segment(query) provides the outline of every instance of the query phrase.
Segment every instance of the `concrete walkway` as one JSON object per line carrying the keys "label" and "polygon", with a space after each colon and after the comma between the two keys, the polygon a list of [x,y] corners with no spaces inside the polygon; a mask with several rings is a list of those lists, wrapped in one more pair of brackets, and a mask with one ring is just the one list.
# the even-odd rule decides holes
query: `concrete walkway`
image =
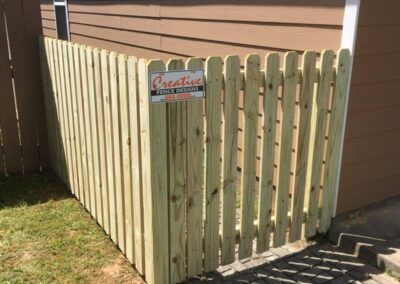
{"label": "concrete walkway", "polygon": [[348,254],[330,243],[326,243],[322,245],[317,245],[302,249],[302,245],[296,244],[274,249],[246,261],[236,262],[231,265],[219,268],[218,270],[186,281],[187,284],[204,283],[310,283],[351,283],[384,284],[399,283],[396,279],[389,276],[380,270],[350,254]]}

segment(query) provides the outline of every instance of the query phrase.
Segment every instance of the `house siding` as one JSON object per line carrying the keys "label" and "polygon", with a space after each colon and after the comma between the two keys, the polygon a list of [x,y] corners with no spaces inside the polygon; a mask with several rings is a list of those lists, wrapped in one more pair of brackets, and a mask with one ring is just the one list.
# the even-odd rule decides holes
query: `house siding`
{"label": "house siding", "polygon": [[55,15],[53,1],[51,0],[41,0],[40,3],[41,18],[42,30],[43,35],[53,37],[57,37],[56,28]]}
{"label": "house siding", "polygon": [[288,1],[238,1],[141,1],[74,1],[70,0],[68,5],[69,13],[71,40],[107,49],[147,58],[162,58],[198,56],[204,58],[211,55],[222,56],[229,54],[237,54],[243,58],[248,53],[257,53],[264,54],[271,51],[282,52],[288,50],[302,51],[307,50],[313,50],[320,51],[327,48],[338,49],[340,45],[340,40],[342,27],[344,0],[336,1],[308,0]]}
{"label": "house siding", "polygon": [[400,62],[400,39],[397,35],[400,31],[400,20],[398,13],[400,6],[400,2],[395,0],[385,1],[385,5],[381,1],[369,0],[363,0],[361,2],[352,78],[348,109],[348,113],[343,154],[342,173],[340,180],[338,200],[338,214],[400,194],[400,70],[398,66]]}

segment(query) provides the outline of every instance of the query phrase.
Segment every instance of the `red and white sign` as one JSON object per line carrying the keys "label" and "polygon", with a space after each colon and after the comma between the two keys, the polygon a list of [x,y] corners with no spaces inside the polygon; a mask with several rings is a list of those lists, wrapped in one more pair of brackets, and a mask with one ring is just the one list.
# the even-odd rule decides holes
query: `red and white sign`
{"label": "red and white sign", "polygon": [[204,98],[204,69],[194,69],[190,70],[185,70],[154,72],[150,72],[149,77],[150,101],[152,103],[158,103],[179,101],[200,98]]}

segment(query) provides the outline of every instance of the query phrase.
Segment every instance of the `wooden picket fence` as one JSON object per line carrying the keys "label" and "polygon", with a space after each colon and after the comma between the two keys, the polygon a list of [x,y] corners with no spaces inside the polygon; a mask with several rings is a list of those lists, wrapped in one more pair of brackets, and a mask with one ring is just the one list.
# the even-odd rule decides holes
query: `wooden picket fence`
{"label": "wooden picket fence", "polygon": [[[333,51],[326,50],[319,56],[314,52],[305,52],[298,64],[299,56],[296,52],[285,53],[282,70],[280,56],[276,53],[268,54],[264,61],[257,55],[247,55],[243,69],[238,56],[210,57],[205,61],[199,58],[172,59],[166,64],[160,60],[147,60],[49,38],[40,38],[40,45],[52,168],[67,185],[149,283],[175,283],[201,273],[268,250],[271,245],[275,247],[326,231],[329,227],[333,211],[335,188],[338,177],[340,142],[343,135],[343,120],[351,57],[348,50],[340,50],[336,57]],[[205,99],[159,104],[149,104],[148,73],[155,71],[203,68],[205,69]]]}

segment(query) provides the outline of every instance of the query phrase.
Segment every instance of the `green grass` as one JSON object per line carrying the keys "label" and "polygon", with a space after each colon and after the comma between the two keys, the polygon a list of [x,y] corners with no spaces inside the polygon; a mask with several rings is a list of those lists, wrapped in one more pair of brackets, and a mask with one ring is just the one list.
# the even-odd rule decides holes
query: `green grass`
{"label": "green grass", "polygon": [[82,207],[79,202],[68,193],[65,188],[53,174],[47,173],[40,175],[29,175],[22,177],[18,176],[6,178],[0,176],[0,283],[142,283],[137,273],[105,234],[99,226]]}

